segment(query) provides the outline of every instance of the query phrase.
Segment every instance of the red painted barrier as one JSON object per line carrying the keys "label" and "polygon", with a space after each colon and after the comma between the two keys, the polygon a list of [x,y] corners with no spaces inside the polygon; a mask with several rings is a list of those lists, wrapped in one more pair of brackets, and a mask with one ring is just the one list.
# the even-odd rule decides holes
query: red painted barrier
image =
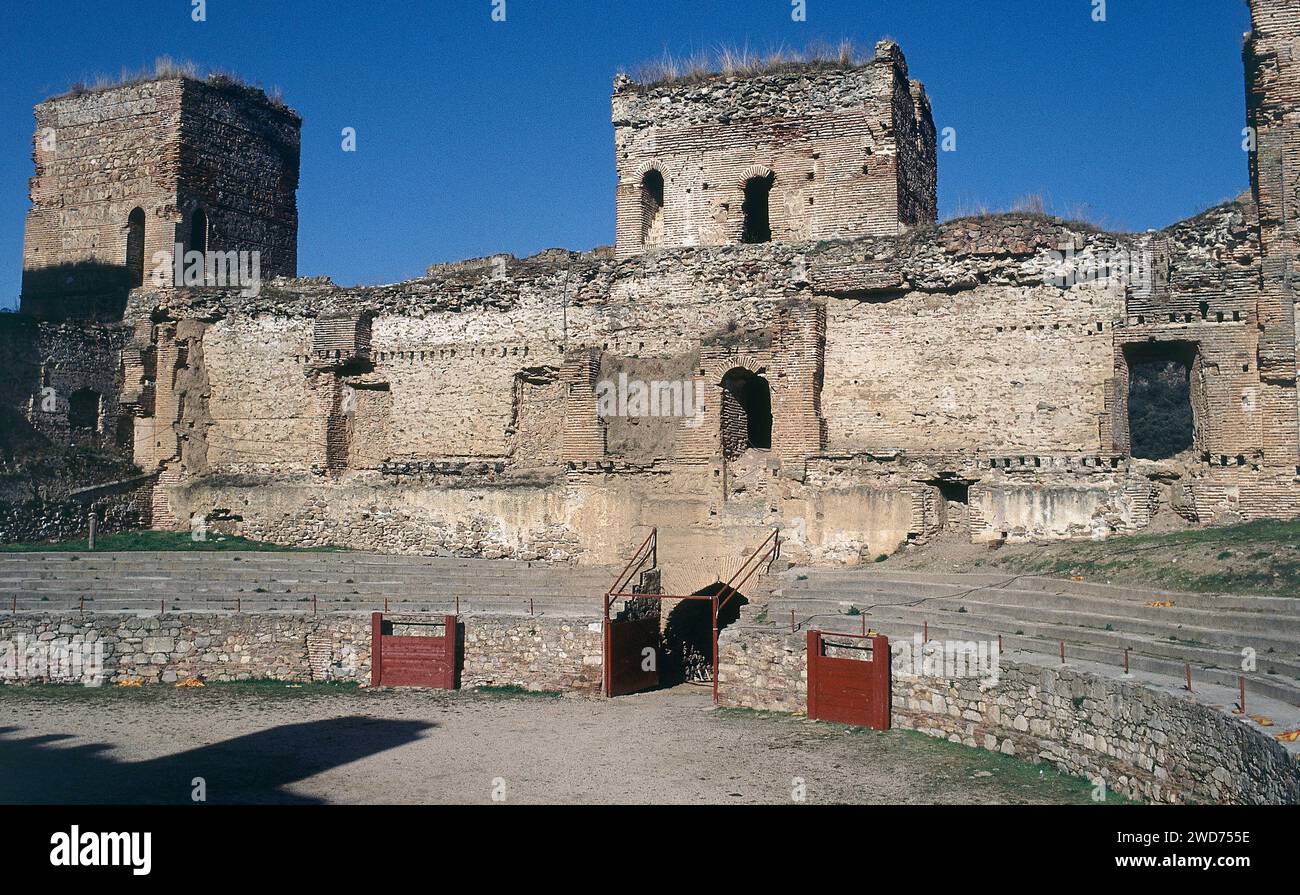
{"label": "red painted barrier", "polygon": [[[879,730],[890,730],[892,704],[890,650],[888,638],[879,634],[866,636],[812,631],[807,632],[807,684],[808,718],[864,726]],[[826,656],[824,639],[828,637],[860,640],[870,644],[871,660]]]}
{"label": "red painted barrier", "polygon": [[441,624],[444,628],[443,635],[434,637],[412,636],[399,636],[383,633],[384,614],[376,611],[372,617],[371,686],[420,687],[443,689],[457,689],[459,681],[460,657],[457,615],[446,615],[436,622],[401,622],[405,624]]}

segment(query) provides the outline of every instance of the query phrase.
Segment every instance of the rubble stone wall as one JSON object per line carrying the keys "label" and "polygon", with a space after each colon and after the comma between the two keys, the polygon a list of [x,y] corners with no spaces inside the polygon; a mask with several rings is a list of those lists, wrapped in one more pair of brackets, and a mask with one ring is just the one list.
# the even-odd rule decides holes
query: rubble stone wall
{"label": "rubble stone wall", "polygon": [[[77,652],[85,648],[103,670],[103,686],[138,677],[148,683],[169,683],[194,677],[209,681],[263,680],[353,682],[370,685],[371,618],[368,614],[291,615],[183,613],[147,616],[89,613],[5,616],[0,622],[0,683],[43,681],[74,683],[82,681],[81,666],[64,665],[62,676],[35,662],[38,657],[50,656],[55,645]],[[601,683],[601,639],[599,622],[591,620],[493,616],[461,616],[463,643],[462,686],[521,686],[532,690],[598,691]]]}
{"label": "rubble stone wall", "polygon": [[[1104,678],[1066,668],[1047,668],[1003,661],[996,684],[976,678],[947,679],[930,676],[892,676],[892,725],[1035,762],[1049,762],[1067,773],[1103,780],[1109,790],[1142,801],[1174,803],[1300,804],[1300,765],[1277,741],[1218,710],[1134,683]],[[722,631],[719,646],[719,697],[723,705],[802,714],[807,706],[806,636],[732,627]]]}

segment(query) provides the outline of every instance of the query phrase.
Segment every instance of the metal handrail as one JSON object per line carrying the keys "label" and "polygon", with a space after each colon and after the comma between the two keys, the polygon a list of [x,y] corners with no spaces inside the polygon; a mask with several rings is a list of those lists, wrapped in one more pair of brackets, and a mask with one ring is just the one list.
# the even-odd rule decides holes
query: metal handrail
{"label": "metal handrail", "polygon": [[652,567],[657,564],[657,527],[652,527],[650,533],[634,553],[615,580],[613,585],[606,593],[604,603],[604,612],[607,619],[610,606],[616,596],[621,594],[634,573],[634,569],[639,569],[646,560],[653,557]]}
{"label": "metal handrail", "polygon": [[[775,528],[772,532],[742,564],[722,590],[713,598],[712,615],[712,695],[714,704],[718,704],[718,672],[719,634],[718,621],[721,610],[726,604],[748,581],[766,559],[768,569],[779,555],[780,545],[779,528]],[[721,598],[722,593],[726,593],[726,598]]]}
{"label": "metal handrail", "polygon": [[[779,527],[768,536],[742,565],[719,593],[720,600],[719,611],[723,608],[732,597],[736,595],[757,570],[763,559],[767,560],[768,569],[779,556],[780,548]],[[759,558],[759,562],[738,581],[736,580],[755,558]],[[767,546],[772,541],[771,547]],[[720,596],[725,593],[725,597]]]}

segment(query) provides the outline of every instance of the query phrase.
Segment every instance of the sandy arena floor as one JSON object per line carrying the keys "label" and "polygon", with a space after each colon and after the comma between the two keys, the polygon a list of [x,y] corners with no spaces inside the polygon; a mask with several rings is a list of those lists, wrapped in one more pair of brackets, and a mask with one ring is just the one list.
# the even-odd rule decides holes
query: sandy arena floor
{"label": "sandy arena floor", "polygon": [[253,684],[210,686],[204,689],[0,687],[0,803],[173,803],[190,801],[194,778],[203,777],[211,803],[490,803],[503,794],[505,803],[790,803],[802,779],[808,803],[1092,803],[1090,785],[1058,774],[1048,766],[1036,766],[903,731],[879,733],[778,715],[712,708],[707,688],[689,687],[613,700],[475,692],[387,691]]}

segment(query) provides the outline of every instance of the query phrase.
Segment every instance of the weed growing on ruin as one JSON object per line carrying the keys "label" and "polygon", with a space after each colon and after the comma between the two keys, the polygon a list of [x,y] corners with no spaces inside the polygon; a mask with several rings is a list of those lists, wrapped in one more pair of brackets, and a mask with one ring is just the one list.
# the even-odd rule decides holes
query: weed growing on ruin
{"label": "weed growing on ruin", "polygon": [[773,47],[764,52],[752,49],[747,45],[722,45],[709,52],[699,52],[687,57],[677,57],[666,50],[660,57],[635,67],[630,74],[636,83],[648,86],[697,83],[719,76],[736,76],[743,77],[792,71],[852,68],[866,64],[870,57],[849,39],[835,44],[813,42],[801,51],[782,46]]}

